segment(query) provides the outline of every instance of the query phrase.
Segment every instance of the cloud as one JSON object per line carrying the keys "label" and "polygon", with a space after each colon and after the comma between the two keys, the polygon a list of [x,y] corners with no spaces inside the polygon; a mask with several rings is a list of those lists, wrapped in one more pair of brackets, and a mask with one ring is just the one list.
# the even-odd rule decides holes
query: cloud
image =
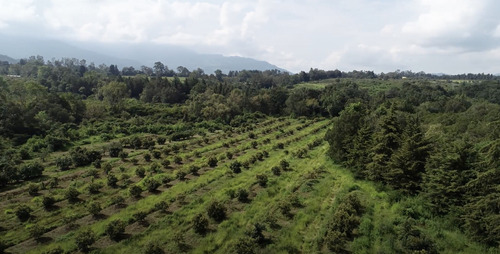
{"label": "cloud", "polygon": [[0,32],[20,34],[84,42],[100,42],[113,43],[132,42],[137,43],[150,42],[180,45],[202,52],[251,57],[267,61],[292,71],[307,70],[312,67],[335,69],[361,69],[381,71],[409,68],[416,70],[461,72],[493,68],[500,60],[499,52],[500,38],[500,5],[494,0],[416,0],[404,1],[388,0],[380,1],[358,0],[309,0],[305,1],[263,0],[218,1],[210,0],[197,1],[163,0],[103,0],[77,1],[49,0],[3,1],[0,11]]}

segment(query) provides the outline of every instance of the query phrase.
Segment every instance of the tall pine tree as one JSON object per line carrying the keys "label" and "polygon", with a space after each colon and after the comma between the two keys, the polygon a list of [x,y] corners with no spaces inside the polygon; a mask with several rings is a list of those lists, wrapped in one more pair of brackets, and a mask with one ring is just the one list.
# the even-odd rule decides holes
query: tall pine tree
{"label": "tall pine tree", "polygon": [[426,164],[426,171],[423,184],[424,196],[429,200],[434,211],[439,214],[445,214],[454,209],[463,206],[465,202],[466,185],[474,176],[474,171],[476,167],[478,156],[477,152],[469,141],[459,140],[449,144],[442,144],[435,149]]}
{"label": "tall pine tree", "polygon": [[387,171],[383,177],[385,182],[394,188],[402,190],[405,193],[413,195],[419,191],[422,180],[422,176],[425,170],[425,165],[429,152],[429,143],[425,138],[421,130],[420,124],[417,118],[409,118],[402,136],[402,143],[400,148],[393,153],[387,165],[388,166]]}
{"label": "tall pine tree", "polygon": [[500,246],[500,140],[496,140],[489,148],[484,165],[487,170],[483,172],[479,172],[476,179],[470,181],[467,185],[467,189],[469,198],[467,203],[464,207],[465,214],[464,219],[466,232],[476,240],[483,242],[496,247]]}
{"label": "tall pine tree", "polygon": [[385,179],[384,177],[388,171],[388,164],[392,155],[400,146],[401,136],[403,128],[403,124],[401,123],[401,119],[399,119],[393,103],[386,112],[386,114],[381,117],[377,132],[373,136],[373,146],[370,153],[371,161],[366,168],[366,174],[368,179],[371,180],[385,183]]}

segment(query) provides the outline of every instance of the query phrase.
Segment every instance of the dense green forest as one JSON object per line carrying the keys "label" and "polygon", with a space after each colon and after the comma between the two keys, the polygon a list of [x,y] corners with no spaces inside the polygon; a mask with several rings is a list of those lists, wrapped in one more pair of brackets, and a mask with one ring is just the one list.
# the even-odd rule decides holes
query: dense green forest
{"label": "dense green forest", "polygon": [[181,66],[173,71],[158,61],[151,67],[135,68],[88,64],[84,60],[70,59],[46,61],[40,57],[31,57],[16,64],[0,63],[0,245],[0,253],[63,253],[67,252],[126,253],[489,253],[499,253],[500,240],[500,78],[489,74],[436,75],[407,71],[376,74],[371,71],[327,71],[315,69],[294,74],[277,71],[241,71],[206,73],[200,69],[191,71]]}

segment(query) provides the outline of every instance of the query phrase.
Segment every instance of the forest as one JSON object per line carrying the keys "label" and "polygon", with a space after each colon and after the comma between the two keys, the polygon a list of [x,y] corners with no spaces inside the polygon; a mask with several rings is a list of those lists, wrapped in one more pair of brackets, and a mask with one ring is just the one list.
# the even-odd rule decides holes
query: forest
{"label": "forest", "polygon": [[208,74],[201,69],[191,71],[181,65],[173,71],[160,62],[139,68],[98,65],[77,59],[45,60],[38,55],[15,63],[0,62],[0,249],[0,253],[404,253],[500,253],[500,77],[488,74],[440,75],[402,71],[376,74],[372,71],[309,70],[294,74],[277,70],[261,71],[247,70]]}

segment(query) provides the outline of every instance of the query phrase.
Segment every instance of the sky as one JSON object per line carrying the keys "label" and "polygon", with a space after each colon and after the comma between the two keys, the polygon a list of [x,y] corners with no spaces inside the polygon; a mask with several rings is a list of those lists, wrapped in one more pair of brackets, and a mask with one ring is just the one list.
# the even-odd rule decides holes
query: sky
{"label": "sky", "polygon": [[182,46],[204,53],[215,53],[230,56],[242,56],[266,61],[293,72],[315,68],[330,70],[372,70],[378,73],[398,70],[424,71],[428,73],[500,73],[500,1],[496,0],[290,0],[179,1],[153,0],[0,0],[0,33],[61,40],[69,42],[137,43],[149,42]]}

